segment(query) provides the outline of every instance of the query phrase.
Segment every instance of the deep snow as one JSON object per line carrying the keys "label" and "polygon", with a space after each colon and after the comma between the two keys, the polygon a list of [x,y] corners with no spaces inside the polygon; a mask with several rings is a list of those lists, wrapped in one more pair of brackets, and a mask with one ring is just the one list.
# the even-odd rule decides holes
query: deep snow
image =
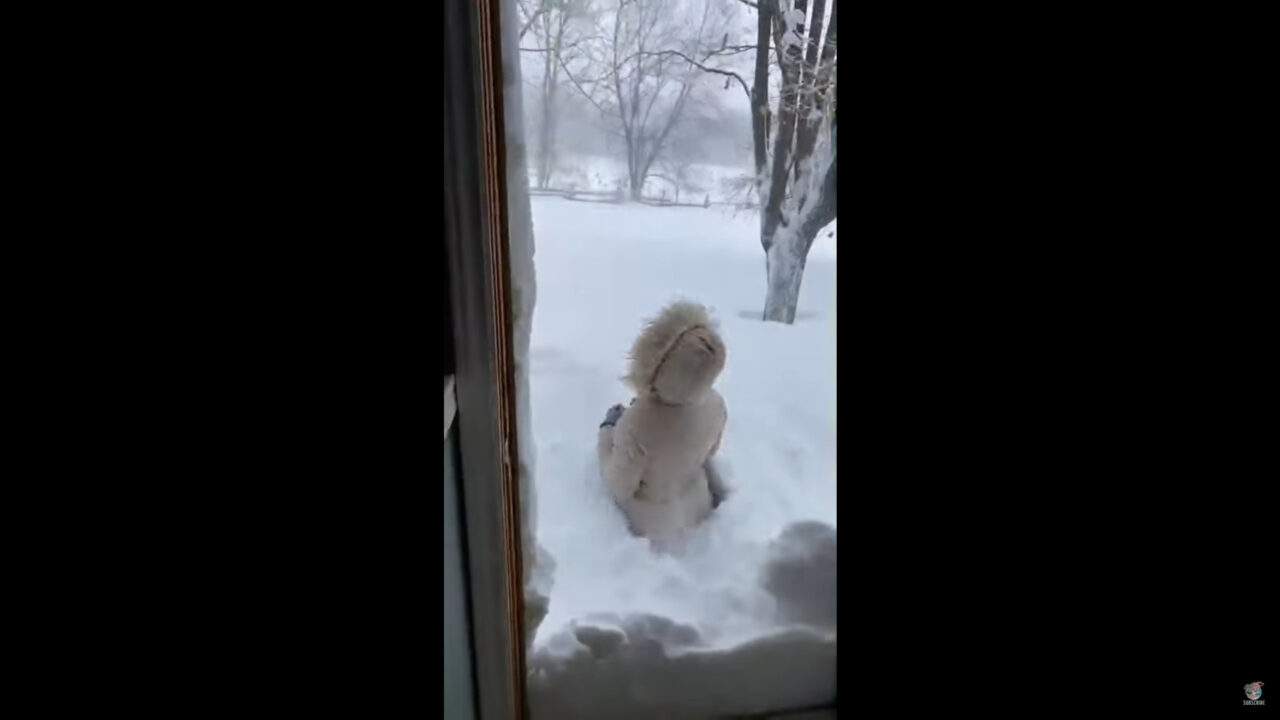
{"label": "deep snow", "polygon": [[[810,254],[794,326],[759,321],[765,293],[764,254],[758,242],[758,216],[717,206],[710,209],[581,203],[554,197],[534,197],[537,289],[529,362],[536,475],[538,541],[555,558],[550,604],[528,658],[531,707],[538,718],[623,717],[682,717],[788,708],[829,701],[835,693],[834,541],[836,521],[836,433],[835,240],[823,231]],[[607,407],[631,398],[622,381],[627,350],[645,319],[677,296],[702,302],[711,309],[727,346],[727,365],[717,385],[730,411],[719,464],[733,492],[677,554],[659,556],[630,534],[600,479],[595,456],[596,429]],[[790,525],[792,538],[783,544],[774,540]]]}

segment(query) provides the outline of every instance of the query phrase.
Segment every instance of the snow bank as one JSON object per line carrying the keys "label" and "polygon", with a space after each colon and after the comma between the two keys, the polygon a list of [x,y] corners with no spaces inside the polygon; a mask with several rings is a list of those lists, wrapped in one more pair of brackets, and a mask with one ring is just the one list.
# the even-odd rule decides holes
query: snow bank
{"label": "snow bank", "polygon": [[835,528],[818,522],[799,522],[788,526],[771,546],[764,566],[763,585],[774,597],[777,602],[778,615],[781,620],[816,627],[835,629],[837,616],[836,592],[837,588],[837,541]]}
{"label": "snow bank", "polygon": [[[794,326],[760,322],[766,275],[756,216],[728,210],[578,203],[554,197],[534,197],[533,213],[538,239],[538,306],[533,321],[529,360],[533,434],[537,452],[537,540],[557,559],[550,603],[528,659],[531,707],[537,719],[689,717],[786,709],[830,701],[835,695],[834,543],[836,522],[835,337],[835,239],[822,234],[811,251]],[[631,397],[621,382],[627,350],[644,319],[678,295],[711,307],[727,346],[727,366],[717,385],[730,410],[719,466],[733,493],[675,554],[659,555],[630,534],[599,477],[594,448],[597,427],[607,407]]]}
{"label": "snow bank", "polygon": [[529,682],[530,703],[536,717],[652,720],[656,718],[709,718],[809,706],[836,697],[836,650],[834,635],[824,636],[803,628],[786,629],[727,649],[712,649],[698,646],[696,629],[654,615],[634,615],[624,619],[603,615],[579,621],[569,632],[557,637],[565,646],[576,640],[580,649],[569,651],[555,664],[548,662],[549,650],[536,654]]}

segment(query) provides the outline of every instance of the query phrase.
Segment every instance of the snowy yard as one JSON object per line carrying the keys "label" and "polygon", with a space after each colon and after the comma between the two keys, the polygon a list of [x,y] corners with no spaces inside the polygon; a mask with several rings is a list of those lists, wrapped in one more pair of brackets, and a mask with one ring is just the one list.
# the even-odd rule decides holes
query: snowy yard
{"label": "snowy yard", "polygon": [[[748,190],[750,173],[740,167],[729,167],[708,163],[690,163],[685,168],[679,199],[687,203],[702,203],[705,197],[716,203],[739,203],[755,198]],[[551,186],[556,189],[601,192],[625,191],[627,174],[626,164],[617,158],[583,154],[575,155],[566,153],[551,179]],[[646,196],[676,199],[676,190],[667,175],[650,177],[645,188]],[[530,169],[530,188],[536,187],[536,172]]]}
{"label": "snowy yard", "polygon": [[[835,606],[828,621],[789,623],[780,614],[779,594],[769,592],[759,582],[771,542],[789,524],[810,520],[836,527],[836,242],[821,233],[809,257],[794,326],[759,321],[765,293],[765,268],[756,215],[722,208],[665,208],[573,202],[553,197],[534,197],[537,291],[530,355],[533,432],[536,442],[536,535],[555,560],[549,612],[539,628],[528,662],[534,716],[546,720],[582,717],[704,717],[713,712],[750,712],[822,703],[835,697]],[[709,306],[727,346],[727,365],[716,386],[727,402],[729,419],[719,459],[733,492],[679,553],[653,554],[646,541],[631,536],[600,477],[595,456],[596,430],[607,407],[631,398],[622,381],[628,350],[644,319],[678,296]],[[834,598],[834,546],[829,556],[798,558],[803,577],[830,577],[830,585],[790,587],[782,604]]]}

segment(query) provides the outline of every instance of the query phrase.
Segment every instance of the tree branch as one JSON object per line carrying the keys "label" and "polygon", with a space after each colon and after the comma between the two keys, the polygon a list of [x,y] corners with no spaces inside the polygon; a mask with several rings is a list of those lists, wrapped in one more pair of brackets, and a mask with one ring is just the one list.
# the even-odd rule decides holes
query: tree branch
{"label": "tree branch", "polygon": [[585,99],[586,99],[604,115],[610,115],[609,111],[600,105],[582,86],[569,69],[562,58],[557,53],[556,58],[566,76]]}
{"label": "tree branch", "polygon": [[529,17],[523,26],[519,29],[518,39],[522,39],[537,19],[547,11],[547,5],[544,3],[540,3],[538,8]]}
{"label": "tree branch", "polygon": [[[739,54],[746,52],[753,52],[757,49],[757,45],[727,45],[713,52],[713,56],[727,56]],[[772,50],[772,46],[768,49]]]}
{"label": "tree branch", "polygon": [[571,50],[576,48],[582,44],[583,40],[580,39],[566,45],[562,43],[558,48],[534,48],[520,47],[519,50],[523,52],[550,52],[548,51],[562,52],[566,50]]}
{"label": "tree branch", "polygon": [[[821,123],[821,115],[825,109],[821,101],[825,88],[819,88],[823,81],[821,73],[832,66],[820,66],[820,51],[823,59],[829,59],[834,50],[834,34],[836,30],[836,4],[832,6],[828,31],[832,42],[823,44],[823,16],[825,9],[825,0],[814,0],[812,10],[813,22],[805,28],[807,32],[807,46],[800,70],[799,83],[801,93],[798,99],[798,123],[796,145],[794,157],[797,165],[812,156]],[[802,195],[801,206],[806,202]]]}
{"label": "tree branch", "polygon": [[643,55],[660,56],[673,56],[681,58],[690,64],[706,72],[717,74],[731,78],[737,81],[742,88],[749,102],[751,98],[750,89],[746,82],[738,73],[717,68],[709,67],[687,55],[679,51],[671,50],[665,50],[654,52],[642,53]]}
{"label": "tree branch", "polygon": [[[826,173],[821,191],[821,197],[817,205],[813,206],[806,215],[801,228],[801,237],[806,238],[810,246],[818,231],[837,218],[837,194],[836,190],[837,164],[838,157],[833,157]],[[807,255],[808,246],[804,250]]]}

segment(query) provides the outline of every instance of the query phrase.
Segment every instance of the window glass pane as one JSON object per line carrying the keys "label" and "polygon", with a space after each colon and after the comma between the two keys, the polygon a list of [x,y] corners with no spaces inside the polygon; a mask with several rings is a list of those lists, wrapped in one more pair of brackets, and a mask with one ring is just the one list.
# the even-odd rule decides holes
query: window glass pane
{"label": "window glass pane", "polygon": [[528,474],[525,581],[530,642],[526,656],[530,710],[538,720],[616,716],[715,716],[834,707],[836,639],[836,0],[747,3],[740,0],[504,0],[503,27],[508,190],[522,473]]}

